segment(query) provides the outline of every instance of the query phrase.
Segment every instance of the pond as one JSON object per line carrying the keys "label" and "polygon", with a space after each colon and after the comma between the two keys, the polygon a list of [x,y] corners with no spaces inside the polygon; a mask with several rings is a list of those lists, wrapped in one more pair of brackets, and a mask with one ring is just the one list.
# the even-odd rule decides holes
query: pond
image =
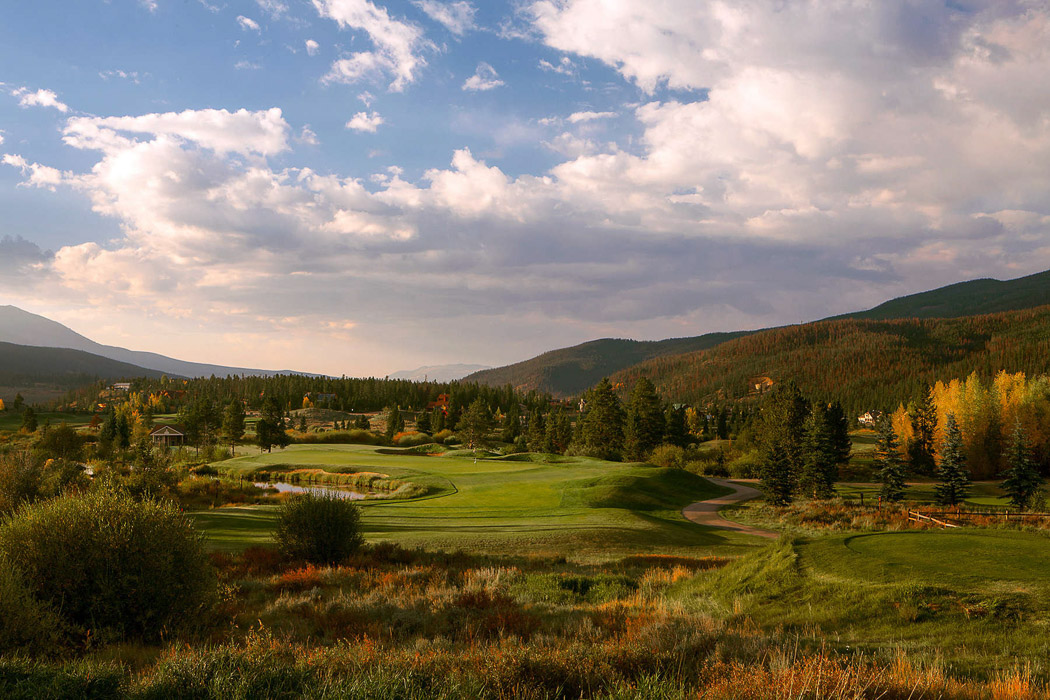
{"label": "pond", "polygon": [[254,485],[260,488],[271,488],[283,493],[293,493],[297,494],[308,493],[314,493],[320,495],[330,495],[340,498],[354,500],[361,500],[367,498],[369,494],[359,492],[347,489],[331,486],[317,485],[319,486],[308,486],[298,485],[282,482],[255,482]]}

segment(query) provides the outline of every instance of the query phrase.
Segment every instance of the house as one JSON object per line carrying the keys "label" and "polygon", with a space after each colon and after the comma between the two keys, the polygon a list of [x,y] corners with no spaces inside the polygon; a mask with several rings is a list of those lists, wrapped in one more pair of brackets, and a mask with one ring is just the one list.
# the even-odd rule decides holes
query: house
{"label": "house", "polygon": [[119,382],[111,385],[110,388],[112,391],[129,392],[131,388],[131,382]]}
{"label": "house", "polygon": [[752,393],[762,394],[772,389],[775,383],[770,377],[755,377],[749,381],[749,391]]}
{"label": "house", "polygon": [[859,425],[867,427],[874,427],[876,424],[879,416],[878,412],[869,411],[857,417],[857,421]]}
{"label": "house", "polygon": [[185,445],[185,431],[180,427],[169,425],[163,425],[155,428],[150,432],[150,437],[154,445],[167,448]]}
{"label": "house", "polygon": [[447,416],[450,402],[450,396],[447,394],[439,394],[436,400],[428,403],[426,409],[431,410],[435,408],[440,408]]}

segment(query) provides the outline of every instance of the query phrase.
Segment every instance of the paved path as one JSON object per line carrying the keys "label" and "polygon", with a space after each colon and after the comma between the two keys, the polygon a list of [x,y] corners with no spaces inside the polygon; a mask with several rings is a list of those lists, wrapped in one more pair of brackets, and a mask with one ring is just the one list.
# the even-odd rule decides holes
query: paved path
{"label": "paved path", "polygon": [[724,506],[752,499],[762,495],[760,491],[752,487],[734,483],[727,479],[705,477],[712,483],[734,489],[734,493],[729,494],[716,498],[694,503],[685,507],[682,512],[685,518],[695,523],[714,528],[731,530],[761,537],[774,539],[780,537],[778,533],[730,521],[719,515],[717,511]]}

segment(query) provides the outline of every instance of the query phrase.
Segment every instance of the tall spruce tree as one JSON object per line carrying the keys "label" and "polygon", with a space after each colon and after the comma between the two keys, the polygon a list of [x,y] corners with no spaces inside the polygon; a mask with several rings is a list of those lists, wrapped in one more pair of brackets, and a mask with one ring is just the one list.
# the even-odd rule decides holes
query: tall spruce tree
{"label": "tall spruce tree", "polygon": [[836,400],[828,406],[827,413],[827,419],[832,431],[835,448],[837,456],[836,461],[837,465],[845,465],[849,463],[852,453],[852,443],[850,435],[850,422],[841,404]]}
{"label": "tall spruce tree", "polygon": [[395,404],[388,411],[386,426],[385,435],[388,440],[392,440],[396,434],[403,431],[405,426],[405,422],[400,412],[399,406]]}
{"label": "tall spruce tree", "polygon": [[263,450],[271,453],[274,446],[284,448],[290,443],[290,439],[286,432],[284,413],[276,399],[272,396],[267,396],[262,405],[259,419],[256,424],[256,444]]}
{"label": "tall spruce tree", "polygon": [[1006,454],[1006,461],[1009,468],[1002,486],[1010,498],[1012,504],[1021,509],[1028,509],[1045,481],[1039,473],[1033,457],[1026,431],[1018,419],[1014,426]]}
{"label": "tall spruce tree", "polygon": [[763,410],[760,432],[762,455],[761,480],[768,501],[776,505],[784,505],[791,502],[798,488],[798,481],[802,468],[803,454],[804,421],[808,413],[807,402],[793,383],[775,391]]}
{"label": "tall spruce tree", "polygon": [[238,442],[243,439],[245,431],[245,413],[243,403],[238,400],[232,400],[224,410],[222,424],[222,437],[230,446],[232,450]]}
{"label": "tall spruce tree", "polygon": [[475,449],[486,446],[488,434],[492,427],[492,418],[488,405],[478,396],[462,414],[458,424],[457,431],[470,448]]}
{"label": "tall spruce tree", "polygon": [[899,450],[899,446],[890,415],[884,414],[880,419],[878,425],[878,432],[875,453],[875,465],[878,470],[880,480],[882,484],[880,491],[881,498],[890,502],[898,502],[903,499],[905,486],[905,467]]}
{"label": "tall spruce tree", "polygon": [[543,451],[556,454],[563,454],[573,439],[573,429],[571,421],[568,415],[561,407],[556,407],[546,418],[546,426],[544,438]]}
{"label": "tall spruce tree", "polygon": [[641,377],[636,383],[626,404],[624,431],[624,447],[627,458],[638,461],[646,460],[649,455],[662,441],[665,425],[665,420],[661,401],[652,382],[647,377]]}
{"label": "tall spruce tree", "polygon": [[586,411],[580,422],[580,439],[582,452],[587,455],[603,459],[616,460],[621,459],[624,446],[624,413],[619,399],[616,395],[608,378],[603,378],[596,386],[585,394]]}
{"label": "tall spruce tree", "polygon": [[928,386],[921,394],[918,400],[909,406],[909,413],[912,431],[912,438],[906,446],[909,462],[912,470],[918,474],[933,475],[936,464],[935,455],[935,433],[937,425],[937,413],[932,397],[932,392]]}
{"label": "tall spruce tree", "polygon": [[828,418],[827,410],[821,405],[815,405],[806,419],[804,427],[804,452],[800,482],[801,489],[817,499],[830,498],[834,493],[834,485],[838,475],[838,462],[839,454],[836,446],[834,433]]}
{"label": "tall spruce tree", "polygon": [[416,424],[416,428],[418,432],[429,434],[432,432],[431,417],[428,411],[422,410],[417,415]]}
{"label": "tall spruce tree", "polygon": [[952,412],[947,415],[945,436],[941,451],[940,461],[936,469],[939,482],[934,488],[936,501],[942,505],[956,505],[962,502],[969,494],[970,478],[963,447],[961,431]]}
{"label": "tall spruce tree", "polygon": [[546,422],[543,414],[539,408],[534,408],[530,413],[526,432],[527,446],[530,451],[537,452],[545,451],[545,446]]}
{"label": "tall spruce tree", "polygon": [[667,409],[665,413],[665,424],[664,441],[669,444],[679,447],[686,447],[689,441],[689,432],[687,426],[686,406],[677,405],[672,404]]}

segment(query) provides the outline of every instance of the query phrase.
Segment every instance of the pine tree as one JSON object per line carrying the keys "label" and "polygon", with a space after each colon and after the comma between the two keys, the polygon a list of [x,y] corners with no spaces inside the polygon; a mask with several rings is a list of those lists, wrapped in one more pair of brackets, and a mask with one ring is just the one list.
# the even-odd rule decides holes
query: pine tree
{"label": "pine tree", "polygon": [[676,407],[672,405],[667,408],[665,415],[665,428],[664,441],[669,444],[679,447],[686,447],[689,441],[689,432],[687,428],[687,409],[683,406]]}
{"label": "pine tree", "polygon": [[832,428],[828,420],[828,415],[823,406],[816,405],[810,413],[805,422],[803,445],[804,454],[800,479],[800,487],[817,499],[830,498],[834,493],[834,485],[838,475],[838,453]]}
{"label": "pine tree", "polygon": [[937,423],[937,411],[933,402],[931,389],[927,387],[922,393],[918,401],[910,406],[911,422],[913,437],[910,443],[906,446],[911,469],[918,474],[931,475],[935,468],[935,438]]}
{"label": "pine tree", "polygon": [[1018,419],[1014,426],[1012,438],[1007,450],[1006,457],[1009,470],[1002,485],[1004,490],[1009,496],[1012,504],[1021,509],[1028,509],[1045,481],[1039,474],[1032,456],[1027,434]]}
{"label": "pine tree", "polygon": [[462,414],[459,421],[457,431],[470,448],[474,449],[486,446],[488,434],[492,426],[492,418],[488,407],[481,397],[477,397]]}
{"label": "pine tree", "polygon": [[238,400],[232,400],[224,410],[221,430],[223,439],[230,445],[232,450],[238,442],[242,441],[245,431],[245,413],[243,403]]}
{"label": "pine tree", "polygon": [[28,433],[32,433],[36,431],[38,427],[38,423],[35,412],[31,407],[26,407],[23,413],[21,429]]}
{"label": "pine tree", "polygon": [[875,452],[875,465],[879,471],[879,477],[882,483],[880,494],[881,498],[890,502],[897,502],[903,499],[905,486],[905,468],[899,450],[899,446],[892,422],[888,415],[883,415],[878,424],[878,434]]}
{"label": "pine tree", "polygon": [[530,451],[537,452],[545,451],[546,422],[542,413],[539,408],[534,408],[530,414],[526,434],[527,446]]}
{"label": "pine tree", "polygon": [[961,431],[953,413],[948,413],[946,423],[945,436],[941,451],[940,463],[937,467],[937,475],[940,481],[935,487],[935,496],[938,503],[942,505],[956,505],[962,502],[969,494],[970,479],[963,447]]}
{"label": "pine tree", "polygon": [[389,409],[387,419],[385,434],[388,440],[392,440],[396,434],[403,431],[405,426],[404,418],[401,415],[399,406],[395,405]]}
{"label": "pine tree", "polygon": [[644,461],[661,442],[665,427],[665,419],[660,399],[652,382],[647,377],[641,377],[636,383],[627,402],[624,429],[624,446],[627,457],[637,461]]}
{"label": "pine tree", "polygon": [[762,420],[759,427],[763,458],[762,474],[763,486],[766,490],[768,500],[775,504],[782,505],[790,502],[797,490],[799,477],[802,470],[803,454],[804,421],[809,411],[805,400],[794,383],[777,389],[763,409]]}
{"label": "pine tree", "polygon": [[843,408],[839,402],[835,401],[827,408],[827,419],[832,431],[834,444],[836,452],[836,462],[839,466],[848,464],[851,458],[852,450],[852,443],[850,435],[850,423]]}
{"label": "pine tree", "polygon": [[432,423],[434,434],[439,433],[446,429],[446,416],[444,410],[438,407],[433,410],[431,423]]}
{"label": "pine tree", "polygon": [[555,454],[563,454],[573,439],[573,429],[569,417],[563,409],[558,407],[547,416],[544,440],[543,451]]}
{"label": "pine tree", "polygon": [[416,430],[422,433],[431,434],[432,426],[430,413],[424,410],[418,413],[416,421]]}
{"label": "pine tree", "polygon": [[624,413],[619,399],[614,392],[608,378],[604,378],[586,394],[586,412],[580,422],[580,439],[582,451],[586,455],[603,459],[617,460],[621,458],[624,445]]}
{"label": "pine tree", "polygon": [[291,442],[285,431],[285,421],[283,412],[276,400],[273,396],[267,396],[263,403],[259,420],[256,424],[256,444],[263,450],[271,452],[274,445],[283,448]]}
{"label": "pine tree", "polygon": [[501,438],[503,442],[514,442],[521,433],[521,423],[519,405],[513,400],[503,420]]}

